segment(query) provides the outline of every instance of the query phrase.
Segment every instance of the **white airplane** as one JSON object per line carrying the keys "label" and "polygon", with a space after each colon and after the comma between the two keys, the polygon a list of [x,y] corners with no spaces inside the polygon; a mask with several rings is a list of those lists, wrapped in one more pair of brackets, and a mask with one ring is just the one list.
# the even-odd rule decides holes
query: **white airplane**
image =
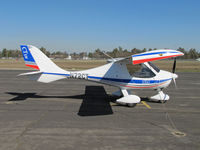
{"label": "white airplane", "polygon": [[[39,82],[49,83],[57,80],[69,78],[83,79],[95,82],[97,82],[117,87],[119,88],[119,91],[113,93],[114,95],[123,96],[115,101],[118,104],[130,106],[134,106],[142,100],[138,95],[133,95],[130,93],[130,89],[146,89],[157,90],[158,94],[154,96],[150,97],[150,99],[165,102],[169,100],[169,96],[163,93],[163,89],[169,86],[170,82],[174,80],[178,77],[175,73],[176,59],[174,61],[173,69],[172,73],[167,71],[161,70],[153,64],[152,65],[151,61],[163,59],[185,55],[183,53],[175,50],[165,49],[150,51],[138,54],[133,55],[129,57],[123,58],[112,58],[107,64],[94,68],[86,70],[80,71],[68,71],[64,70],[59,67],[37,48],[33,46],[29,45],[21,45],[21,48],[25,63],[25,65],[34,68],[38,70],[33,72],[23,73],[19,75],[27,75],[30,79],[35,80]],[[126,64],[130,63],[134,65],[139,64],[141,68],[139,72],[134,73],[132,77],[128,70]]]}

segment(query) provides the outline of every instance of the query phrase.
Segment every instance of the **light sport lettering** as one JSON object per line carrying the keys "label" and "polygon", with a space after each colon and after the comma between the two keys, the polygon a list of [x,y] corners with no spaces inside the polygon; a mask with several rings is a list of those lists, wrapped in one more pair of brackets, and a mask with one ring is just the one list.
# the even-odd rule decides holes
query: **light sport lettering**
{"label": "light sport lettering", "polygon": [[25,59],[28,59],[28,51],[26,47],[22,47],[22,51]]}

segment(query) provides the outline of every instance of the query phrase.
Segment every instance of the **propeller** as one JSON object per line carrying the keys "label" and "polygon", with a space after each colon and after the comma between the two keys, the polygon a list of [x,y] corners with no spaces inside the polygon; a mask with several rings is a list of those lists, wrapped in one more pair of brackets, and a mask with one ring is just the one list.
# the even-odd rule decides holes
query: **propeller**
{"label": "propeller", "polygon": [[173,66],[172,73],[175,73],[176,65],[176,58],[174,58],[174,62]]}
{"label": "propeller", "polygon": [[172,77],[175,87],[176,88],[177,88],[176,81],[175,79],[179,76],[175,74],[176,66],[176,58],[174,58],[174,61],[172,71]]}
{"label": "propeller", "polygon": [[177,76],[175,73],[172,77],[175,87],[176,89],[177,87],[175,78],[176,79],[178,77],[174,77],[175,74]]}

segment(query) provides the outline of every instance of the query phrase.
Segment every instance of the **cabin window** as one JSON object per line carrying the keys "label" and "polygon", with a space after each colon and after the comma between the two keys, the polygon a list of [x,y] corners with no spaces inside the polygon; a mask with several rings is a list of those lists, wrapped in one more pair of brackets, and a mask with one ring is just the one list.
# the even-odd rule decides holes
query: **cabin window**
{"label": "cabin window", "polygon": [[142,78],[150,78],[155,76],[155,74],[150,70],[152,69],[150,69],[144,64],[139,64],[135,65],[130,64],[126,66],[128,67],[127,68],[128,70],[130,75],[135,77]]}

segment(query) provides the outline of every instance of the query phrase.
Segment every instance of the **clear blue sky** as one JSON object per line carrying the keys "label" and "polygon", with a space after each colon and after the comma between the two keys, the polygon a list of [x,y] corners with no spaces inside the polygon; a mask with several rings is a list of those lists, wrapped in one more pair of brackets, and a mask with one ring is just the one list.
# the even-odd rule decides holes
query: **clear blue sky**
{"label": "clear blue sky", "polygon": [[11,0],[3,0],[0,5],[0,51],[4,48],[13,49],[19,49],[19,44],[31,44],[40,47],[42,46],[51,51],[58,50],[70,52],[91,51],[95,50],[97,48],[108,51],[120,46],[129,50],[135,47],[138,48],[170,48],[175,49],[181,46],[187,49],[192,48],[200,49],[200,0]]}

